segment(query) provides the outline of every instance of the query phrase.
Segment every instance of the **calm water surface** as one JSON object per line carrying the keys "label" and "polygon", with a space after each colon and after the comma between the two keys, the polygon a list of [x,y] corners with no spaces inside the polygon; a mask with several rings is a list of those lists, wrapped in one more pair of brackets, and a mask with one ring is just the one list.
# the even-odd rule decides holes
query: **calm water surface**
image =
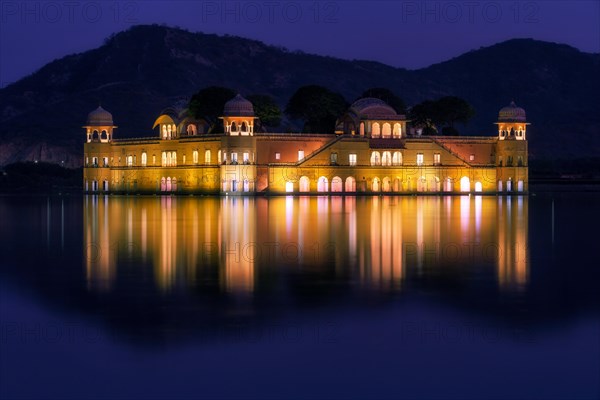
{"label": "calm water surface", "polygon": [[598,398],[600,394],[600,322],[598,238],[600,192],[544,193],[527,197],[465,196],[441,197],[289,197],[257,198],[102,196],[0,197],[0,397],[5,398],[160,398],[237,397],[247,398],[314,397],[395,398]]}

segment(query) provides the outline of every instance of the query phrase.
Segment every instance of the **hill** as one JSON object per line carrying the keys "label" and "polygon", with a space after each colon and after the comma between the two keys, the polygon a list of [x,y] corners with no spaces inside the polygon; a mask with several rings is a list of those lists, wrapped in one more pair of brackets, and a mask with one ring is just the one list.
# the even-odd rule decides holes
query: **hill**
{"label": "hill", "polygon": [[153,25],[141,25],[109,37],[99,48],[61,58],[48,64],[33,74],[0,90],[0,165],[18,161],[37,160],[76,166],[81,165],[83,142],[83,126],[87,114],[99,104],[111,111],[118,126],[116,137],[150,136],[152,123],[160,111],[182,97],[190,96],[201,88],[210,85],[228,86],[244,94],[261,93],[272,95],[283,106],[298,87],[308,84],[322,85],[341,93],[350,102],[368,87],[382,86],[393,90],[409,105],[448,94],[463,97],[473,105],[478,114],[468,126],[459,128],[464,135],[494,135],[497,110],[513,99],[528,111],[528,120],[533,124],[528,135],[532,159],[541,159],[590,157],[600,153],[600,117],[597,100],[600,89],[600,55],[584,53],[569,46],[526,39],[515,39],[469,52],[448,61],[418,70],[395,68],[376,62],[338,59],[295,52],[240,37],[212,35]]}

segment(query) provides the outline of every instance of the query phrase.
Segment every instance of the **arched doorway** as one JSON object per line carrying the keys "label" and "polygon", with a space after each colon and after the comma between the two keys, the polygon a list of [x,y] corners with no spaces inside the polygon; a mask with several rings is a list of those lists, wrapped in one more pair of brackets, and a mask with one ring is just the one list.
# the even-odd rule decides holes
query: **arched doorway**
{"label": "arched doorway", "polygon": [[355,178],[350,176],[351,177],[347,177],[345,183],[345,192],[355,192],[356,190],[356,183]]}
{"label": "arched doorway", "polygon": [[452,192],[453,190],[453,186],[452,179],[448,177],[444,182],[444,191],[447,192]]}
{"label": "arched doorway", "polygon": [[302,176],[299,181],[299,192],[309,192],[310,190],[310,181],[308,177],[304,176]]}
{"label": "arched doorway", "polygon": [[463,192],[470,192],[471,190],[470,185],[470,181],[468,177],[464,176],[460,179],[460,191]]}
{"label": "arched doorway", "polygon": [[373,180],[372,187],[372,191],[375,192],[379,192],[381,184],[380,183],[380,179],[378,178],[374,178]]}
{"label": "arched doorway", "polygon": [[341,178],[336,176],[332,180],[331,187],[331,191],[334,192],[342,192],[342,180]]}
{"label": "arched doorway", "polygon": [[383,181],[382,190],[384,192],[390,192],[391,190],[391,181],[389,177],[384,177]]}
{"label": "arched doorway", "polygon": [[425,177],[420,177],[417,181],[417,192],[425,192],[427,189],[427,182]]}
{"label": "arched doorway", "polygon": [[318,192],[327,192],[328,190],[328,180],[327,178],[322,176],[318,180]]}

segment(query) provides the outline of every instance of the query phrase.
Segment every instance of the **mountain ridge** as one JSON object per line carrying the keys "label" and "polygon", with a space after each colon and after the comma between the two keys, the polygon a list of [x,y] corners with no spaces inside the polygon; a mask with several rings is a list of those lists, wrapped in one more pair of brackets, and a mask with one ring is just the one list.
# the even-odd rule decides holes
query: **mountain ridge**
{"label": "mountain ridge", "polygon": [[600,90],[600,54],[582,52],[568,45],[527,39],[513,39],[477,49],[425,68],[410,70],[367,60],[346,60],[294,51],[237,36],[193,33],[181,29],[152,25],[140,25],[109,36],[101,47],[55,59],[30,75],[0,90],[0,165],[23,160],[39,160],[81,166],[83,139],[83,125],[88,112],[101,104],[112,113],[118,126],[116,137],[152,136],[151,125],[160,111],[182,97],[189,97],[203,87],[213,85],[227,86],[244,94],[261,93],[272,95],[282,107],[298,87],[307,84],[318,84],[339,92],[350,102],[367,88],[381,86],[390,88],[411,105],[448,94],[463,97],[473,105],[477,113],[472,122],[460,129],[464,135],[495,135],[494,123],[499,109],[514,100],[528,112],[530,149],[532,158],[583,157],[600,153],[600,118],[595,101]]}

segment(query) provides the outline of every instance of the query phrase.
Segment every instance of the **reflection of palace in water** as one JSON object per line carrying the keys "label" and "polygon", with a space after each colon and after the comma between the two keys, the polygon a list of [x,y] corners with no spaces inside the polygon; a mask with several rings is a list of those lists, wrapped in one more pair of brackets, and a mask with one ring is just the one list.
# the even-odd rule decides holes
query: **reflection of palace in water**
{"label": "reflection of palace in water", "polygon": [[528,281],[527,239],[528,235],[528,197],[481,196],[369,197],[288,197],[265,198],[231,197],[131,197],[85,196],[84,246],[88,286],[90,290],[110,291],[121,274],[139,275],[152,280],[161,291],[182,287],[197,287],[213,281],[225,292],[248,293],[254,291],[261,280],[281,282],[272,278],[299,273],[315,274],[347,282],[359,282],[364,286],[380,290],[398,289],[406,279],[417,279],[426,272],[428,276],[453,274],[468,279],[471,274],[494,274],[501,289],[522,288]]}

